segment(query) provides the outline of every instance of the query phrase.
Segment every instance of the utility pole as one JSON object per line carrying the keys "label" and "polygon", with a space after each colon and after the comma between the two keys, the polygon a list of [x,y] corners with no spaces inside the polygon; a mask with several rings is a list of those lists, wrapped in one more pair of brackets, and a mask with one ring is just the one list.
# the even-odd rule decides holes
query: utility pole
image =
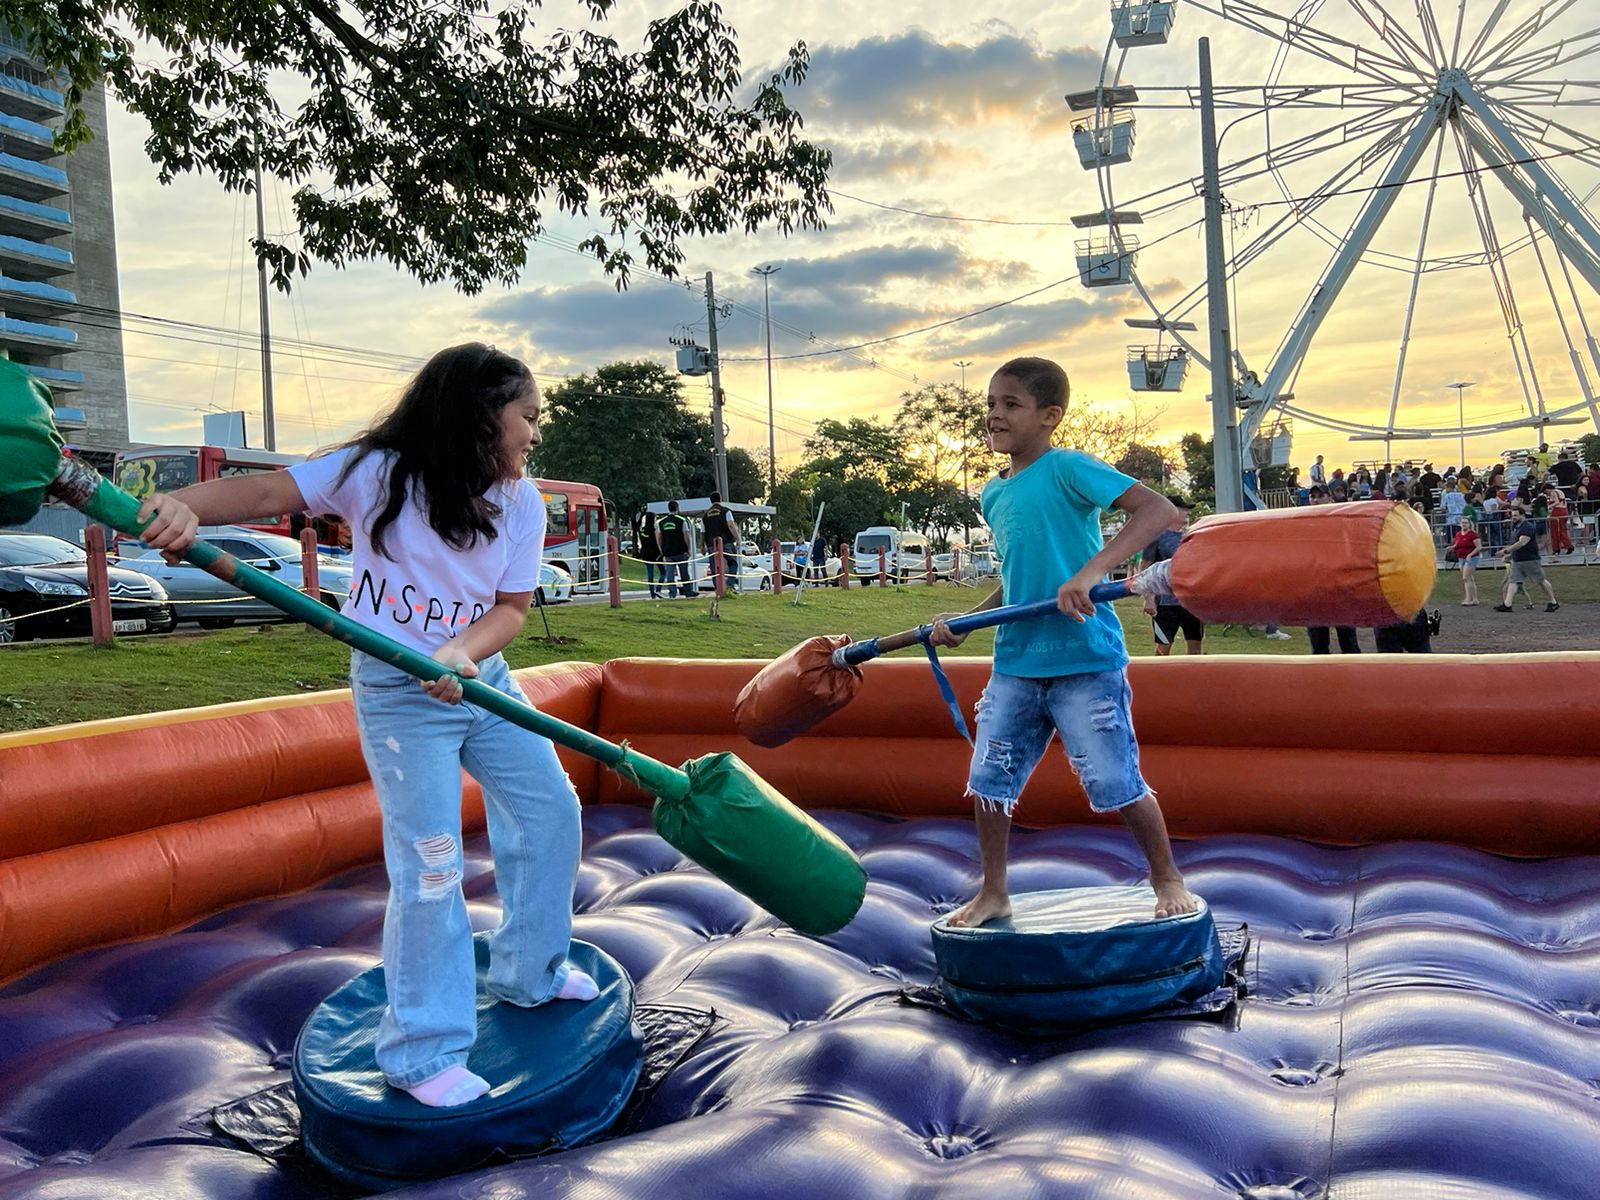
{"label": "utility pole", "polygon": [[769,500],[775,493],[776,483],[775,421],[773,395],[771,330],[769,285],[770,277],[782,268],[768,265],[753,269],[753,273],[761,275],[763,279],[763,286],[767,384],[769,419]]}
{"label": "utility pole", "polygon": [[[258,284],[260,335],[262,370],[263,429],[265,450],[276,451],[268,295],[268,281],[265,261],[258,256]],[[265,243],[264,218],[264,204],[259,144],[258,138],[254,174],[258,244]]]}
{"label": "utility pole", "polygon": [[[965,369],[973,364],[969,360],[957,360],[953,363],[960,369],[961,416],[962,424],[962,472],[963,480],[962,491],[964,500],[970,500],[968,472],[970,429],[970,421],[967,409],[967,397],[965,383]],[[970,540],[970,526],[966,523],[964,511],[963,536],[963,546]]]}
{"label": "utility pole", "polygon": [[728,483],[724,430],[723,397],[720,374],[720,362],[717,339],[717,324],[718,308],[715,300],[713,274],[709,270],[704,277],[709,330],[708,334],[710,369],[712,384],[712,421],[714,432],[714,476],[717,487],[725,502],[732,501]]}
{"label": "utility pole", "polygon": [[1223,200],[1221,191],[1209,38],[1199,38],[1204,212],[1213,417],[1216,512],[1243,512],[1244,504],[1241,456],[1238,434],[1238,404],[1232,372],[1232,347],[1222,226]]}

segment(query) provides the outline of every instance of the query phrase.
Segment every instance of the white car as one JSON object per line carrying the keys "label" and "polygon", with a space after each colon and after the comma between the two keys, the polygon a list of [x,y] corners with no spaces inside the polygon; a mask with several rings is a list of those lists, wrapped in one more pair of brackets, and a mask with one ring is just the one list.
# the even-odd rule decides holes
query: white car
{"label": "white car", "polygon": [[535,596],[536,603],[542,605],[568,602],[571,598],[573,583],[571,576],[567,571],[550,563],[542,563],[539,582]]}
{"label": "white car", "polygon": [[[194,620],[203,628],[224,628],[239,620],[266,620],[284,618],[281,610],[187,562],[168,564],[158,550],[146,549],[117,564],[160,582],[168,593],[178,621]],[[205,541],[270,574],[292,588],[303,589],[301,542],[293,538],[240,527],[201,532]],[[347,603],[353,585],[350,560],[319,555],[316,566],[322,602],[337,611]]]}

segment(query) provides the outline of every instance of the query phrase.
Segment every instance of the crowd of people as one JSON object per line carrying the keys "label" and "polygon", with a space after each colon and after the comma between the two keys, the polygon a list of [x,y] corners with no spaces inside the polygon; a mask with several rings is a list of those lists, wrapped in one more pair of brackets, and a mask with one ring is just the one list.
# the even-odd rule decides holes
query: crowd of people
{"label": "crowd of people", "polygon": [[1485,549],[1497,550],[1507,545],[1513,507],[1539,523],[1540,548],[1544,554],[1569,554],[1574,550],[1573,527],[1592,526],[1600,510],[1600,462],[1585,467],[1574,451],[1562,450],[1553,455],[1546,443],[1529,455],[1518,478],[1507,480],[1513,469],[1501,462],[1478,472],[1469,465],[1447,466],[1441,474],[1432,463],[1353,467],[1350,471],[1328,467],[1319,454],[1302,482],[1295,471],[1290,493],[1295,504],[1310,504],[1317,492],[1333,503],[1375,499],[1407,502],[1444,532],[1441,541],[1450,542],[1464,517],[1480,530]]}
{"label": "crowd of people", "polygon": [[1437,472],[1432,463],[1330,470],[1320,454],[1308,472],[1309,483],[1292,487],[1295,502],[1304,504],[1386,499],[1407,503],[1428,518],[1446,559],[1462,572],[1464,606],[1480,604],[1475,573],[1487,554],[1505,560],[1508,570],[1496,612],[1511,612],[1519,588],[1532,606],[1533,585],[1543,592],[1546,613],[1560,608],[1543,566],[1545,556],[1560,558],[1595,542],[1595,526],[1600,517],[1600,462],[1585,466],[1575,451],[1563,449],[1552,455],[1547,442],[1527,457],[1514,481],[1507,478],[1511,469],[1503,462],[1477,473],[1469,464]]}

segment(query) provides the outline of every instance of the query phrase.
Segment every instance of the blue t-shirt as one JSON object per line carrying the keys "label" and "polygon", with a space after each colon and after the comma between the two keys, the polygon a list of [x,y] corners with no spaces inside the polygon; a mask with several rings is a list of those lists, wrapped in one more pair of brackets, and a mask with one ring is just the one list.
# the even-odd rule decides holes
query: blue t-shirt
{"label": "blue t-shirt", "polygon": [[[981,499],[983,513],[1002,561],[1003,598],[1008,605],[1054,598],[1059,588],[1103,548],[1098,516],[1137,482],[1090,455],[1081,452],[1052,449],[1013,477],[995,477],[985,486]],[[1119,619],[1109,604],[1098,604],[1094,615],[1081,623],[1061,613],[999,626],[995,649],[995,669],[1001,673],[1035,679],[1122,669],[1128,658]]]}

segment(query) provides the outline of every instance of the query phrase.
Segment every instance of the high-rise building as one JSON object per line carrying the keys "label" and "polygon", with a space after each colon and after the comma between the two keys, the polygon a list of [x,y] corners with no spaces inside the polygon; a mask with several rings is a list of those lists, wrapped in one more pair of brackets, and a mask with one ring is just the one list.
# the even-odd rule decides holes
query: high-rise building
{"label": "high-rise building", "polygon": [[30,58],[22,39],[0,26],[0,349],[49,386],[55,401],[58,427],[77,453],[104,468],[129,439],[105,94],[100,86],[85,98],[84,107],[93,138],[69,155],[58,154],[53,141],[66,113],[61,80]]}

